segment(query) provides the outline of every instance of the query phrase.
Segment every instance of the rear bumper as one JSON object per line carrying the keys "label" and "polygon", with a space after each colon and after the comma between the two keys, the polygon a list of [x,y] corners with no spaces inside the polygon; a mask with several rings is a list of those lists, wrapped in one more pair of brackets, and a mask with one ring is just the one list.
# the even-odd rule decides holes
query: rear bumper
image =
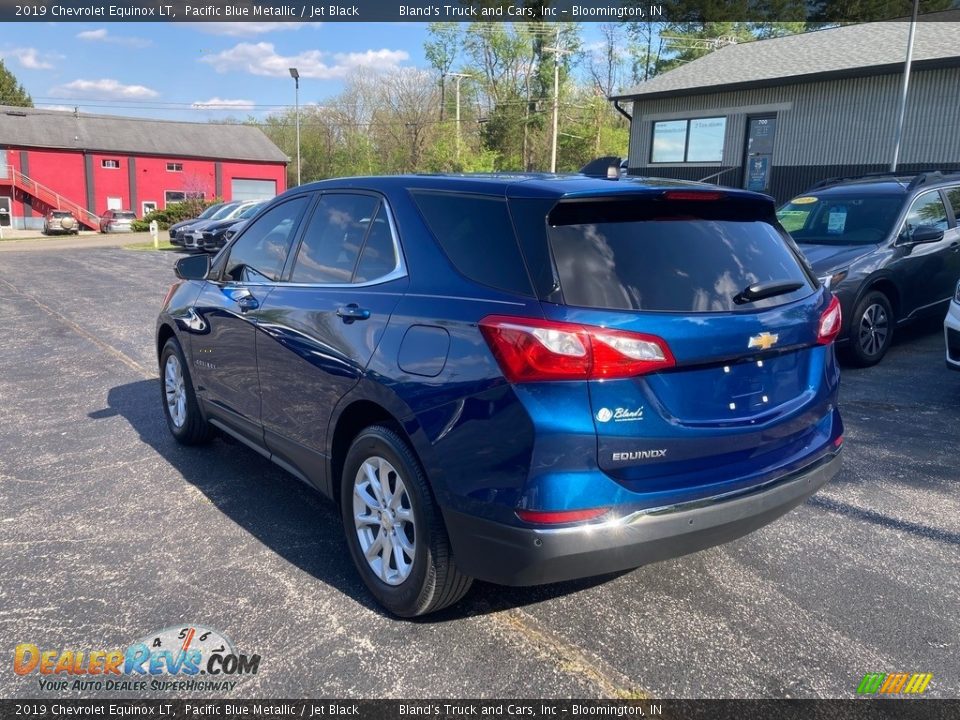
{"label": "rear bumper", "polygon": [[736,539],[771,522],[803,502],[836,475],[842,465],[839,451],[806,468],[746,493],[712,498],[670,507],[633,513],[612,521],[557,529],[538,529],[509,526],[450,510],[443,511],[458,568],[468,576],[497,584],[523,586],[563,581],[621,571],[694,552]]}

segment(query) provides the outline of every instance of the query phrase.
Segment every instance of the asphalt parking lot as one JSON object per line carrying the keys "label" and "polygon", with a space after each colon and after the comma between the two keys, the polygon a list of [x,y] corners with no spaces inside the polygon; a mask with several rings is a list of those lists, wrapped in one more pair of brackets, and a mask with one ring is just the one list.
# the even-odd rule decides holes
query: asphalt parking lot
{"label": "asphalt parking lot", "polygon": [[208,693],[207,697],[609,697],[852,697],[865,672],[930,672],[930,697],[960,697],[960,375],[944,368],[941,327],[936,321],[904,332],[883,364],[870,370],[844,370],[841,407],[847,427],[845,467],[838,478],[806,504],[772,525],[732,544],[611,578],[515,590],[478,583],[463,602],[422,622],[399,622],[379,612],[352,569],[334,506],[245,447],[220,440],[204,449],[181,448],[169,436],[161,414],[153,338],[155,316],[179,255],[105,248],[56,252],[12,251],[0,255],[0,509],[0,569],[0,697],[41,697],[36,675],[20,677],[11,670],[12,649],[20,643],[79,650],[118,648],[161,628],[196,623],[219,629],[243,652],[262,655],[258,674],[242,678],[231,693]]}

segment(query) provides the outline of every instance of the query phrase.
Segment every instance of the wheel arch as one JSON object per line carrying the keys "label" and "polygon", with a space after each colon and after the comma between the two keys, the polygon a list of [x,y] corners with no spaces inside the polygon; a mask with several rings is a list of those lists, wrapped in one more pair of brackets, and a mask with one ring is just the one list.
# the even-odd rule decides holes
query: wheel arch
{"label": "wheel arch", "polygon": [[365,392],[368,388],[359,386],[340,401],[331,418],[328,433],[327,475],[329,495],[339,504],[341,476],[346,456],[353,441],[365,428],[375,425],[383,425],[395,431],[410,447],[421,463],[425,465],[423,454],[424,449],[420,425],[409,408],[394,395],[381,387],[377,387],[379,392],[369,393]]}
{"label": "wheel arch", "polygon": [[158,361],[163,349],[163,348],[170,338],[176,338],[176,333],[173,328],[169,323],[164,322],[158,326],[156,337],[156,350]]}
{"label": "wheel arch", "polygon": [[864,283],[862,288],[856,298],[853,308],[855,309],[860,303],[870,292],[877,291],[882,292],[887,298],[890,303],[894,316],[894,326],[902,317],[902,300],[899,288],[890,276],[886,275],[881,275],[873,278]]}

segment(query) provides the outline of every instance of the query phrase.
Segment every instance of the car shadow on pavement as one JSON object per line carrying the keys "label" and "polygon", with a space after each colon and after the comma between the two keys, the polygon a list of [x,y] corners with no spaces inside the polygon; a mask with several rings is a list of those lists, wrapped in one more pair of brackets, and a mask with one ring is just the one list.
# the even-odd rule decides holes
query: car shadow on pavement
{"label": "car shadow on pavement", "polygon": [[[144,380],[110,388],[106,408],[88,414],[94,420],[119,415],[126,419],[144,442],[152,448],[227,517],[285,560],[375,612],[387,616],[365,588],[352,563],[344,538],[339,514],[334,504],[254,451],[231,439],[217,438],[205,447],[185,447],[178,444],[169,433],[160,405],[159,380]],[[531,588],[509,588],[478,582],[464,599],[450,608],[423,618],[421,622],[442,622],[491,613],[540,602],[601,584],[616,576],[607,576]]]}

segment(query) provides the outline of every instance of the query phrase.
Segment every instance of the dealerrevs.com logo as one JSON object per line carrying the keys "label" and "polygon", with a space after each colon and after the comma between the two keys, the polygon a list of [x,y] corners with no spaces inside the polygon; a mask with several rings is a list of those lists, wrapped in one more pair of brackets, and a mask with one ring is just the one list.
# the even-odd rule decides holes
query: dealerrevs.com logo
{"label": "dealerrevs.com logo", "polygon": [[14,673],[21,676],[36,676],[40,691],[48,692],[83,691],[231,691],[237,685],[236,676],[257,674],[261,658],[258,654],[249,655],[237,653],[231,641],[218,631],[195,624],[167,628],[140,638],[125,648],[104,650],[43,649],[34,643],[23,643],[15,646],[13,662]]}

